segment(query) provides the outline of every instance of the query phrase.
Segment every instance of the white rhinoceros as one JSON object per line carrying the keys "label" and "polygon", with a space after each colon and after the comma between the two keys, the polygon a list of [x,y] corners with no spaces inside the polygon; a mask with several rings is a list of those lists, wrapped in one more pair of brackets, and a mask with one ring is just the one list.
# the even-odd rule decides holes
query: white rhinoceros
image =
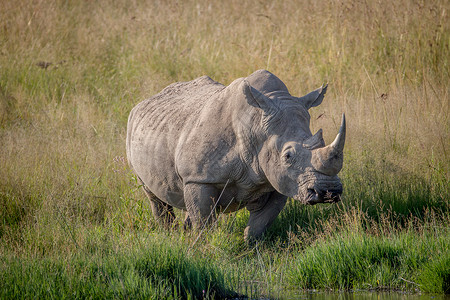
{"label": "white rhinoceros", "polygon": [[230,212],[246,207],[250,213],[245,235],[246,240],[260,237],[281,211],[289,197],[307,204],[339,202],[343,187],[337,174],[342,169],[346,127],[344,114],[339,132],[332,144],[325,146],[321,129],[313,136],[309,128],[310,116],[307,110],[322,103],[327,85],[299,98],[292,96],[283,82],[267,70],[258,70],[246,78],[239,78],[226,87],[206,76],[201,77],[189,82],[181,82],[172,84],[153,97],[142,102],[132,109],[128,122],[126,146],[128,162],[142,183],[144,191],[149,196],[153,213],[156,218],[170,224],[174,219],[173,207],[187,211],[185,222],[198,227],[208,219],[212,210]]}

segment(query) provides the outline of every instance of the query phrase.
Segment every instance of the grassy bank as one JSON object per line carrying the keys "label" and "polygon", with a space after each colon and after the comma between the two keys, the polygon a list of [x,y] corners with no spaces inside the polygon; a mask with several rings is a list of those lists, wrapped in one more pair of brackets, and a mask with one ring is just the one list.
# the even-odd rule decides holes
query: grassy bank
{"label": "grassy bank", "polygon": [[0,297],[7,299],[17,298],[91,298],[100,299],[123,298],[165,299],[192,298],[219,298],[233,295],[232,291],[226,289],[227,277],[204,260],[197,258],[188,257],[175,240],[162,245],[161,240],[152,239],[144,244],[136,245],[132,248],[113,253],[102,254],[98,252],[88,253],[81,251],[72,257],[54,256],[40,259],[30,258],[20,259],[16,257],[2,258],[2,274],[4,274],[0,288]]}
{"label": "grassy bank", "polygon": [[[87,1],[2,1],[0,7],[0,272],[7,275],[1,285],[2,297],[117,297],[196,298],[224,295],[231,290],[242,294],[283,296],[284,289],[395,289],[448,294],[449,280],[449,115],[449,58],[450,30],[448,1],[417,2],[405,0],[394,2],[346,1],[325,3],[285,0],[276,2],[231,1],[228,5],[207,1],[159,2],[131,1]],[[147,200],[125,162],[125,135],[128,113],[136,103],[158,92],[172,82],[189,80],[205,74],[225,84],[264,67],[284,80],[293,95],[300,96],[328,81],[329,89],[322,105],[310,111],[312,132],[323,128],[326,142],[330,142],[337,132],[341,113],[346,112],[348,123],[344,168],[341,173],[344,189],[343,200],[340,204],[305,207],[291,200],[259,245],[247,246],[243,240],[243,233],[248,215],[246,211],[220,217],[217,224],[193,246],[197,236],[177,228],[166,233],[154,223]]]}
{"label": "grassy bank", "polygon": [[[138,230],[116,233],[107,225],[94,229],[79,229],[75,239],[67,238],[66,242],[74,247],[70,255],[55,253],[29,253],[18,255],[11,250],[1,256],[0,269],[4,275],[0,286],[1,298],[55,298],[69,297],[118,298],[131,297],[160,299],[233,297],[238,294],[256,297],[263,295],[278,298],[304,290],[343,291],[347,290],[394,291],[449,293],[449,256],[450,236],[448,226],[449,218],[427,212],[422,220],[412,218],[403,228],[392,228],[392,221],[377,222],[358,210],[351,210],[343,218],[333,217],[311,222],[310,230],[295,230],[283,228],[289,237],[277,236],[274,227],[263,242],[249,247],[242,241],[243,222],[238,218],[221,218],[218,226],[195,243],[197,236],[176,229],[168,233],[157,230]],[[281,220],[293,211],[309,213],[291,203],[283,213]],[[86,244],[78,244],[83,238],[91,240]]]}
{"label": "grassy bank", "polygon": [[431,231],[427,230],[419,234],[413,231],[405,230],[387,235],[381,235],[367,234],[367,231],[346,231],[321,240],[312,247],[308,247],[304,252],[295,259],[289,269],[291,282],[295,286],[307,289],[332,289],[339,290],[384,289],[405,290],[418,289],[429,292],[438,293],[449,293],[449,272],[450,258],[448,249],[450,240],[448,229],[435,229]]}

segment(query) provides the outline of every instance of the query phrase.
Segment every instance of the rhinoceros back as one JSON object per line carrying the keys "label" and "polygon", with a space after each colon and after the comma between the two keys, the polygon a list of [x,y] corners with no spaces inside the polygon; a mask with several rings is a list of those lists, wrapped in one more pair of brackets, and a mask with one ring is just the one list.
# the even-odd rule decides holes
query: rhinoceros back
{"label": "rhinoceros back", "polygon": [[127,133],[127,156],[130,166],[152,193],[162,200],[178,208],[184,208],[182,183],[176,172],[175,161],[175,154],[177,146],[190,131],[198,118],[202,108],[210,97],[223,89],[223,85],[206,76],[202,76],[192,81],[175,83],[167,87],[158,94],[140,103],[132,109],[128,120]]}

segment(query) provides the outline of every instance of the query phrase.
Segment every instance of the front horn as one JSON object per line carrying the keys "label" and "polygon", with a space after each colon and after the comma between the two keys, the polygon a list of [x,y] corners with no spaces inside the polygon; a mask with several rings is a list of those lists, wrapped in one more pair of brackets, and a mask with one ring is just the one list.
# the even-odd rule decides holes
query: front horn
{"label": "front horn", "polygon": [[326,175],[332,176],[337,175],[342,168],[343,162],[343,153],[345,142],[346,131],[346,127],[345,114],[342,114],[342,121],[340,129],[334,141],[329,145],[318,149],[312,150],[312,157],[311,161],[313,166],[317,171]]}

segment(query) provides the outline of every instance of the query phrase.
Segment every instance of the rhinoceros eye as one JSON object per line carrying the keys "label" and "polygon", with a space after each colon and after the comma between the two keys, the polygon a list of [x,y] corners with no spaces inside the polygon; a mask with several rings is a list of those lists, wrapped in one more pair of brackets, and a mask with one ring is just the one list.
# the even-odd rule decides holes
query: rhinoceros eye
{"label": "rhinoceros eye", "polygon": [[283,161],[286,163],[290,164],[292,161],[293,155],[292,151],[285,151],[282,156]]}
{"label": "rhinoceros eye", "polygon": [[296,147],[298,146],[297,143],[293,142],[289,142],[285,144],[281,153],[280,160],[281,158],[282,162],[289,165],[294,163],[297,158],[296,157]]}

